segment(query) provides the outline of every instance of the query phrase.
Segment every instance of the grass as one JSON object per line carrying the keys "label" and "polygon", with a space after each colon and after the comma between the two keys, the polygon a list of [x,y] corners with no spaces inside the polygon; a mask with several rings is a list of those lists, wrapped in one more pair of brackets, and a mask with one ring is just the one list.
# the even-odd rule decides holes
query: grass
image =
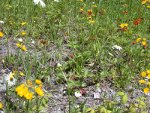
{"label": "grass", "polygon": [[[42,106],[37,102],[38,98],[44,101],[45,105],[47,101],[47,94],[41,97],[37,94],[32,101],[20,98],[15,92],[15,88],[25,81],[30,80],[34,82],[37,79],[43,81],[43,87],[50,87],[49,81],[50,83],[51,78],[55,78],[57,84],[67,84],[68,95],[72,97],[72,96],[75,91],[74,89],[98,84],[102,81],[108,81],[112,83],[115,90],[124,92],[126,87],[132,84],[137,89],[143,90],[143,87],[139,87],[138,81],[141,79],[139,75],[143,71],[150,69],[150,61],[149,52],[150,54],[149,43],[150,39],[149,37],[150,29],[149,20],[150,9],[146,7],[150,4],[148,3],[142,5],[141,0],[132,1],[128,0],[114,0],[110,1],[106,0],[61,0],[58,2],[51,0],[45,0],[46,7],[44,9],[39,5],[35,5],[32,0],[1,0],[0,3],[1,10],[0,11],[0,20],[2,20],[6,23],[0,25],[0,32],[4,33],[4,36],[1,36],[1,46],[7,48],[7,54],[0,60],[3,60],[3,67],[4,69],[8,68],[15,73],[15,78],[18,82],[14,86],[6,90],[9,96],[14,98],[18,98],[20,102],[26,102],[22,106],[22,110],[18,107],[14,108],[10,107],[10,103],[6,100],[4,100],[5,104],[3,110],[7,112],[10,111],[15,112],[15,108],[21,112],[28,112],[30,113],[39,112],[38,106]],[[122,109],[119,111],[115,111],[114,103],[111,107],[106,107],[107,102],[102,106],[95,109],[91,108],[90,109],[83,106],[84,110],[78,112],[93,112],[107,113],[111,112],[116,113],[127,111]],[[111,48],[115,45],[121,46],[121,50]],[[125,27],[120,28],[120,25],[125,23],[129,24]],[[36,103],[35,109],[31,109],[28,105],[34,106],[34,103]],[[23,72],[25,76],[19,76],[19,72]],[[119,96],[126,98],[125,93]],[[15,53],[11,53],[12,47],[15,51]],[[68,111],[71,113],[78,111],[70,110]],[[138,43],[137,38],[142,38]],[[34,87],[39,87],[36,83]],[[16,46],[17,42],[20,46]],[[124,105],[127,101],[123,102]],[[19,41],[20,37],[22,41]],[[142,110],[138,111],[142,113]]]}

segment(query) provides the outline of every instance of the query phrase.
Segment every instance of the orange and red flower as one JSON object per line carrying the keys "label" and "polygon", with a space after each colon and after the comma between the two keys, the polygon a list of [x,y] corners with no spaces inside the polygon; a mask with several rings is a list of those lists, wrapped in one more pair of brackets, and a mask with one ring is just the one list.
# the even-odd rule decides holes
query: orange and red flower
{"label": "orange and red flower", "polygon": [[133,22],[135,26],[136,25],[139,25],[141,23],[142,19],[143,18],[139,18],[137,19]]}

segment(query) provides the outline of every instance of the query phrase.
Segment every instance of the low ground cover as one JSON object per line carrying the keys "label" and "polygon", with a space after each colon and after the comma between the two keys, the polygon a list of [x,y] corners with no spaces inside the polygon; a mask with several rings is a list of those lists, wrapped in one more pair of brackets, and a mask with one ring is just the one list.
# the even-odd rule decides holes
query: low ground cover
{"label": "low ground cover", "polygon": [[68,113],[140,113],[150,113],[150,103],[150,40],[149,36],[150,32],[150,20],[149,16],[150,12],[150,0],[138,0],[134,1],[128,0],[49,0],[1,0],[0,3],[1,10],[0,11],[0,81],[0,112],[13,113]]}

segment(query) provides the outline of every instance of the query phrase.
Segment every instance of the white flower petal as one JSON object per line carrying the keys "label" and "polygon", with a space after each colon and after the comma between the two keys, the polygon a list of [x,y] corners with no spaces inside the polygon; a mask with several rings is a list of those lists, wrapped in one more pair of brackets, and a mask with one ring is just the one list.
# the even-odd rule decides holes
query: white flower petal
{"label": "white flower petal", "polygon": [[4,76],[5,85],[7,82],[8,86],[9,87],[14,86],[16,83],[16,79],[11,75],[14,73],[10,72],[8,75]]}
{"label": "white flower petal", "polygon": [[75,92],[75,96],[77,97],[81,97],[83,95],[79,92]]}
{"label": "white flower petal", "polygon": [[23,39],[22,38],[18,38],[19,43],[20,42],[23,42]]}
{"label": "white flower petal", "polygon": [[44,0],[33,0],[33,1],[35,5],[40,4],[43,8],[47,6],[46,5],[43,1]]}
{"label": "white flower petal", "polygon": [[46,7],[45,3],[41,0],[40,3],[40,4],[43,8]]}
{"label": "white flower petal", "polygon": [[38,4],[40,0],[33,0],[34,4],[37,5]]}
{"label": "white flower petal", "polygon": [[3,23],[5,22],[0,20],[0,24],[5,24]]}
{"label": "white flower petal", "polygon": [[60,0],[54,0],[54,2],[60,2]]}

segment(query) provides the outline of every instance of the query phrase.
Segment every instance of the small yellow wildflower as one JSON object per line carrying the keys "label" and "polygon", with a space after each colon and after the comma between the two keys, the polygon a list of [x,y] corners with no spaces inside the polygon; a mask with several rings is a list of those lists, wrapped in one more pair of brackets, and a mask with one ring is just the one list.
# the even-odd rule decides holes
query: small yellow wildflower
{"label": "small yellow wildflower", "polygon": [[0,109],[4,108],[3,107],[3,105],[0,101]]}
{"label": "small yellow wildflower", "polygon": [[27,32],[23,31],[21,33],[22,36],[26,35],[26,33]]}
{"label": "small yellow wildflower", "polygon": [[150,74],[150,70],[145,71],[148,73],[146,74]]}
{"label": "small yellow wildflower", "polygon": [[85,11],[84,10],[81,6],[80,11],[81,12]]}
{"label": "small yellow wildflower", "polygon": [[145,45],[146,47],[147,43],[146,41],[142,41],[141,43],[144,47]]}
{"label": "small yellow wildflower", "polygon": [[43,91],[40,87],[36,87],[35,90],[36,93],[40,96],[44,96],[44,92]]}
{"label": "small yellow wildflower", "polygon": [[36,78],[35,83],[39,85],[42,84],[41,80],[37,79]]}
{"label": "small yellow wildflower", "polygon": [[23,26],[27,24],[27,22],[22,22],[21,25]]}
{"label": "small yellow wildflower", "polygon": [[4,33],[2,32],[0,32],[0,37],[1,39],[4,35]]}
{"label": "small yellow wildflower", "polygon": [[150,86],[150,82],[148,82],[147,85]]}
{"label": "small yellow wildflower", "polygon": [[150,2],[150,0],[142,0],[142,3],[143,5],[149,2]]}
{"label": "small yellow wildflower", "polygon": [[139,83],[144,84],[147,82],[144,80],[139,80]]}
{"label": "small yellow wildflower", "polygon": [[[17,92],[17,96],[18,95],[21,97],[23,97],[25,93],[28,91],[27,87],[23,84],[22,84],[18,86],[17,86],[15,90]],[[25,92],[25,91],[26,91],[26,92]]]}
{"label": "small yellow wildflower", "polygon": [[83,0],[80,0],[80,2],[83,2]]}
{"label": "small yellow wildflower", "polygon": [[43,86],[43,84],[39,84],[39,87],[42,88]]}
{"label": "small yellow wildflower", "polygon": [[146,72],[142,71],[144,72],[140,72],[142,73],[140,74],[142,77],[146,77],[147,73],[146,75]]}
{"label": "small yellow wildflower", "polygon": [[127,23],[123,23],[119,25],[121,28],[127,27],[129,25]]}
{"label": "small yellow wildflower", "polygon": [[16,46],[20,48],[21,46],[21,44],[17,43]]}
{"label": "small yellow wildflower", "polygon": [[150,5],[149,5],[146,7],[150,9]]}
{"label": "small yellow wildflower", "polygon": [[145,94],[149,93],[150,89],[149,91],[149,88],[144,88],[143,90]]}
{"label": "small yellow wildflower", "polygon": [[22,45],[21,49],[24,51],[27,51],[27,49],[25,45]]}
{"label": "small yellow wildflower", "polygon": [[33,93],[29,91],[23,96],[28,100],[31,100],[33,97]]}
{"label": "small yellow wildflower", "polygon": [[139,43],[140,42],[142,38],[137,38],[136,41],[136,43]]}
{"label": "small yellow wildflower", "polygon": [[26,46],[18,43],[15,45],[22,50],[24,51],[28,51],[27,50]]}
{"label": "small yellow wildflower", "polygon": [[24,76],[25,74],[24,73],[20,71],[19,74],[20,76]]}
{"label": "small yellow wildflower", "polygon": [[150,79],[150,74],[147,75],[148,79]]}
{"label": "small yellow wildflower", "polygon": [[18,96],[23,97],[28,100],[31,100],[33,97],[33,93],[29,91],[28,87],[24,84],[20,84],[22,85],[17,86],[15,90]]}
{"label": "small yellow wildflower", "polygon": [[87,12],[90,17],[92,14],[92,9],[89,9]]}

